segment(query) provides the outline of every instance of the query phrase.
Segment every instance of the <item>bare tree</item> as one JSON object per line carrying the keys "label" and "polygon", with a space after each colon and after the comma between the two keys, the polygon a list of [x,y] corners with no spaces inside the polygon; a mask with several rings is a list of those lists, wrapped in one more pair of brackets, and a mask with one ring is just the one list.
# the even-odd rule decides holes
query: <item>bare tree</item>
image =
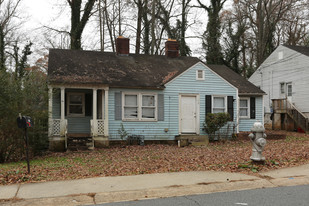
{"label": "bare tree", "polygon": [[15,22],[14,21],[18,16],[18,12],[17,10],[20,4],[21,0],[0,0],[0,70],[6,71],[7,67],[6,65],[7,55],[7,46],[10,45],[12,46],[14,33],[19,25]]}
{"label": "bare tree", "polygon": [[[88,0],[83,9],[81,8],[82,6],[82,0],[67,0],[68,3],[71,9],[71,28],[70,32],[71,42],[71,49],[81,49],[81,39],[83,31],[88,21],[95,2],[95,0]],[[83,10],[83,15],[82,13]]]}
{"label": "bare tree", "polygon": [[275,35],[277,26],[279,22],[283,20],[284,15],[293,8],[293,7],[298,0],[243,0],[239,2],[241,2],[246,10],[244,11],[248,18],[250,22],[250,26],[253,32],[255,37],[256,57],[256,68],[273,52],[276,47],[275,40]]}

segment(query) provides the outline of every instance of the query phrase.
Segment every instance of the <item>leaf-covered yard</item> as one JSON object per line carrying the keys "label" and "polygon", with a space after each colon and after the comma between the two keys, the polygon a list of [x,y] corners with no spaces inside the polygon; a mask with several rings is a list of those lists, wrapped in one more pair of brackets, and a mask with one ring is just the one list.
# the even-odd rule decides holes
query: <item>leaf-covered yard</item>
{"label": "leaf-covered yard", "polygon": [[162,145],[130,146],[122,147],[118,146],[105,149],[98,149],[91,151],[85,151],[58,153],[51,153],[31,160],[31,175],[26,174],[27,166],[25,162],[2,164],[0,166],[0,184],[4,185],[25,182],[38,182],[58,180],[78,179],[82,178],[104,176],[134,175],[141,174],[170,172],[193,171],[204,171],[208,170],[234,172],[256,174],[260,171],[265,171],[274,169],[294,166],[309,163],[309,135],[296,133],[288,133],[286,140],[268,140],[264,154],[266,161],[264,165],[252,165],[250,159],[251,151],[252,147],[250,141],[244,140],[217,142],[210,143],[207,147],[195,147],[191,146],[179,148],[175,145]]}

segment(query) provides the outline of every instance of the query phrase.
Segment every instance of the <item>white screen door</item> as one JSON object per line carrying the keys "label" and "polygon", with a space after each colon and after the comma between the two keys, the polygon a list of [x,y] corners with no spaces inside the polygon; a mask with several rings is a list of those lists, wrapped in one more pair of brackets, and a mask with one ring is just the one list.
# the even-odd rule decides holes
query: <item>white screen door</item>
{"label": "white screen door", "polygon": [[194,96],[181,96],[180,115],[181,133],[196,133],[196,122],[197,114],[196,101],[196,97]]}

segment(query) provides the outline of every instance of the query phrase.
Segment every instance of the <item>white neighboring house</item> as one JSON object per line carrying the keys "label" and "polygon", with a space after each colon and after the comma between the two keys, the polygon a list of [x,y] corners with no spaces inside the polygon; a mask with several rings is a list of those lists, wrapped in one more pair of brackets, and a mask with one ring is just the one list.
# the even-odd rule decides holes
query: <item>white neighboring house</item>
{"label": "white neighboring house", "polygon": [[251,82],[267,93],[267,94],[264,98],[265,123],[270,123],[271,113],[274,113],[273,124],[273,129],[293,129],[301,127],[304,130],[308,130],[309,106],[309,47],[281,45],[267,58],[249,79],[250,83]]}

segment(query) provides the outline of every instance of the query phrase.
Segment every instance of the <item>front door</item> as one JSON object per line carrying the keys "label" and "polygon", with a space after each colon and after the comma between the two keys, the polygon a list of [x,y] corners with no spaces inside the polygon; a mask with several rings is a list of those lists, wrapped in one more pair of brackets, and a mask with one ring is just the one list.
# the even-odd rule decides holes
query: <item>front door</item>
{"label": "front door", "polygon": [[197,125],[197,115],[198,117],[197,110],[197,97],[195,96],[181,96],[180,99],[180,126],[181,128],[180,129],[181,133],[196,133]]}

